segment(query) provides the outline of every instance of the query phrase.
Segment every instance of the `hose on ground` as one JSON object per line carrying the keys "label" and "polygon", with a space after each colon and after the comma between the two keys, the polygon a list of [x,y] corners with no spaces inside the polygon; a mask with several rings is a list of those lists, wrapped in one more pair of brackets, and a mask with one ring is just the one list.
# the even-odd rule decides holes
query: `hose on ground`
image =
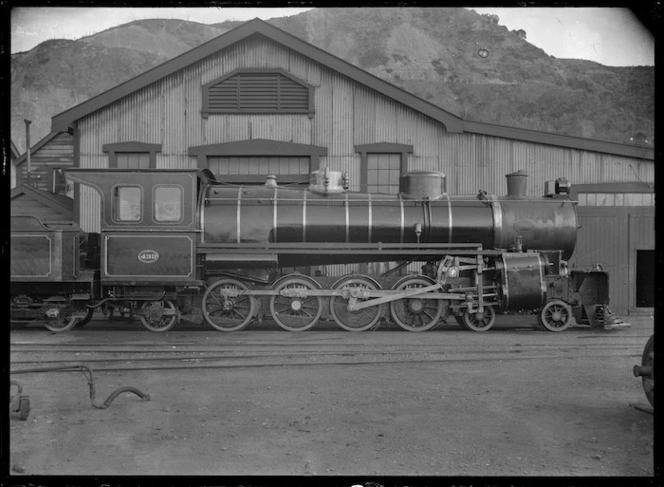
{"label": "hose on ground", "polygon": [[97,409],[107,409],[117,396],[125,392],[130,392],[136,395],[146,401],[150,401],[150,395],[130,386],[126,386],[120,387],[113,391],[103,403],[99,404],[95,403],[96,390],[96,386],[92,369],[83,364],[67,366],[43,368],[27,369],[16,371],[11,371],[10,374],[34,373],[43,372],[50,372],[61,371],[65,372],[74,371],[79,371],[86,374],[90,392],[90,399],[93,407]]}

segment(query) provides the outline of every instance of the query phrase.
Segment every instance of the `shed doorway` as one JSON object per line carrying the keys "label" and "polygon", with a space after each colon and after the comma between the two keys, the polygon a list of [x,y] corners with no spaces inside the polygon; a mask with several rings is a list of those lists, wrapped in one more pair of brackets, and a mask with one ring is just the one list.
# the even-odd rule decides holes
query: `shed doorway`
{"label": "shed doorway", "polygon": [[654,289],[655,267],[655,250],[646,250],[636,249],[636,308],[647,308],[654,307]]}

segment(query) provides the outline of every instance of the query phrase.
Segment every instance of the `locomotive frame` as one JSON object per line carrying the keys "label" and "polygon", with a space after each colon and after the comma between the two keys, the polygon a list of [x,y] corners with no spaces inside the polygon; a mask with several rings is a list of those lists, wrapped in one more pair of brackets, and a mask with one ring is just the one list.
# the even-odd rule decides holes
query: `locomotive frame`
{"label": "locomotive frame", "polygon": [[[92,188],[100,195],[100,235],[90,234],[88,255],[99,255],[84,272],[85,293],[67,292],[66,285],[46,300],[26,305],[31,292],[12,271],[12,314],[29,308],[33,319],[46,316],[50,330],[65,331],[85,322],[95,309],[137,316],[150,331],[167,331],[177,324],[181,316],[201,312],[206,323],[220,331],[237,331],[269,314],[281,328],[291,331],[309,330],[324,316],[350,332],[374,329],[387,317],[407,331],[426,331],[453,315],[460,326],[476,332],[491,329],[497,312],[537,312],[541,326],[551,331],[563,331],[575,316],[578,323],[597,326],[608,322],[608,276],[603,271],[568,270],[564,258],[570,257],[576,236],[574,203],[566,195],[568,187],[563,179],[556,181],[556,193],[544,198],[525,198],[524,173],[508,175],[508,197],[498,197],[481,192],[477,196],[449,197],[442,173],[422,172],[402,174],[402,192],[397,196],[347,192],[347,181],[341,174],[327,170],[313,172],[310,187],[296,189],[276,185],[276,178],[269,175],[264,186],[247,186],[218,183],[209,171],[169,170],[68,169],[68,178]],[[413,262],[422,262],[421,274],[392,277],[395,268],[382,275],[351,274],[337,278],[299,274],[278,275],[281,269],[304,262],[314,265],[399,261],[401,268]],[[19,235],[12,224],[12,251],[21,247]],[[41,224],[41,233],[56,231]]]}

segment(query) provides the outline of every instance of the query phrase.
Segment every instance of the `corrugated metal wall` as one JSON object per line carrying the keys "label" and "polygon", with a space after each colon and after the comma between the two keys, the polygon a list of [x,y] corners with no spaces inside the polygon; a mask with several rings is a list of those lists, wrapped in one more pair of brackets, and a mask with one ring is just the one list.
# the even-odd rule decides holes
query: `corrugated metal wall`
{"label": "corrugated metal wall", "polygon": [[578,208],[579,228],[576,250],[569,264],[580,269],[587,269],[599,263],[610,275],[610,306],[613,311],[621,314],[651,312],[650,309],[636,308],[636,250],[655,249],[654,207],[595,207],[586,206]]}

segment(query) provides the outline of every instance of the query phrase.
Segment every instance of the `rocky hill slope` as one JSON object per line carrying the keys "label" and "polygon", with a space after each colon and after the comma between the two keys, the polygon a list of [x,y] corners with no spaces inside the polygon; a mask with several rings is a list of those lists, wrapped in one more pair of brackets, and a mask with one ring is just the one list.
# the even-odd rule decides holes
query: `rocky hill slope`
{"label": "rocky hill slope", "polygon": [[[271,19],[270,23],[375,75],[466,119],[623,143],[654,144],[654,67],[608,67],[589,61],[556,59],[527,42],[527,32],[510,31],[499,23],[497,18],[461,8],[371,8],[345,9],[313,9],[295,16]],[[207,25],[188,21],[150,19],[132,22],[75,41],[51,40],[11,57],[11,136],[21,151],[25,149],[24,118],[32,119],[31,140],[36,141],[49,133],[51,117],[237,26],[242,22]]]}

